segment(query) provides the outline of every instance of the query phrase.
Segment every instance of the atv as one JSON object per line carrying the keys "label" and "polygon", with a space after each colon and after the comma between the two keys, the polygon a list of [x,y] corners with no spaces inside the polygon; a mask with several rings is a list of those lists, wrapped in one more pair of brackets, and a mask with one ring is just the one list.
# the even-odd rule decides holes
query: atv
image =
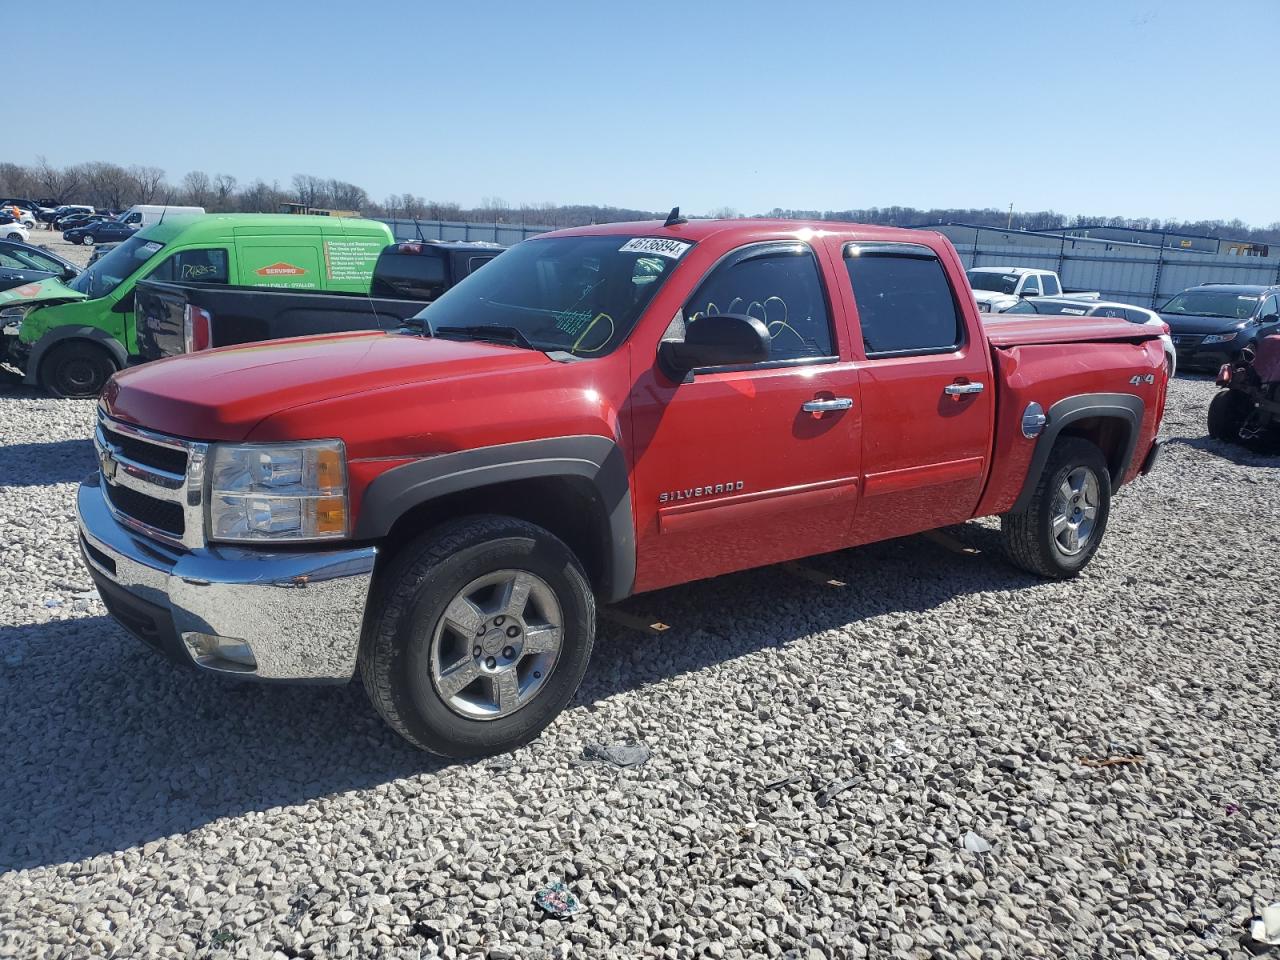
{"label": "atv", "polygon": [[1214,397],[1208,409],[1208,430],[1211,438],[1253,446],[1270,445],[1280,440],[1280,335],[1265,336],[1252,348],[1245,348],[1237,359],[1221,367],[1216,381],[1218,386],[1225,388]]}

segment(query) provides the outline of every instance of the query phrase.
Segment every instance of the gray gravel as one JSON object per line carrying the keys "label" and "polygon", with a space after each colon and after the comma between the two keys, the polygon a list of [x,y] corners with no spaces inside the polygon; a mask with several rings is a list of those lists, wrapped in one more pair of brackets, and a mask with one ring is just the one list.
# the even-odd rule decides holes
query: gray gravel
{"label": "gray gravel", "polygon": [[[22,391],[0,392],[0,559],[0,720],[0,957],[792,956],[943,958],[1243,956],[1243,924],[1261,903],[1280,898],[1276,617],[1280,458],[1261,458],[1206,440],[1203,415],[1213,385],[1183,378],[1172,385],[1164,466],[1119,499],[1101,555],[1077,582],[1044,584],[1005,565],[988,522],[950,531],[977,556],[919,537],[824,557],[808,565],[849,584],[834,589],[773,567],[632,599],[623,610],[673,627],[652,637],[607,624],[578,701],[534,744],[506,758],[448,766],[415,754],[381,725],[358,687],[287,689],[177,673],[109,622],[75,556],[71,502],[75,480],[91,469],[91,403],[46,400]],[[581,762],[585,744],[635,740],[653,751],[644,766]],[[534,906],[535,893],[563,880],[583,909],[558,920]],[[1082,764],[1120,756],[1139,760],[1105,767]]]}

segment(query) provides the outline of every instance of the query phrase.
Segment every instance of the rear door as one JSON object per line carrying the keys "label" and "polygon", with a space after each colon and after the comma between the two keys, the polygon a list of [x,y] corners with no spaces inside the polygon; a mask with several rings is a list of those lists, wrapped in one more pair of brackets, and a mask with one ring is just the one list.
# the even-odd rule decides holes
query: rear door
{"label": "rear door", "polygon": [[299,289],[318,289],[321,284],[322,268],[319,236],[282,236],[256,235],[247,237],[237,236],[235,240],[239,274],[238,285]]}
{"label": "rear door", "polygon": [[863,489],[852,536],[861,543],[962,522],[973,516],[983,487],[992,436],[995,396],[987,345],[975,309],[961,306],[969,291],[956,290],[934,249],[915,243],[854,243],[843,246],[844,290],[855,325],[853,340],[866,362],[860,363]]}

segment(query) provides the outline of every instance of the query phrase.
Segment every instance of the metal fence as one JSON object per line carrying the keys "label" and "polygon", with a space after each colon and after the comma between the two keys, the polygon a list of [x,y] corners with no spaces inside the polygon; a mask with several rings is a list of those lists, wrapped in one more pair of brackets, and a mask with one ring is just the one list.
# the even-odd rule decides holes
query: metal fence
{"label": "metal fence", "polygon": [[504,246],[510,246],[536,235],[553,230],[554,227],[504,223],[483,223],[404,219],[385,219],[381,221],[390,227],[396,240],[431,239],[457,241],[482,241],[498,243]]}
{"label": "metal fence", "polygon": [[928,227],[943,233],[955,244],[965,266],[1025,266],[1056,270],[1066,291],[1100,291],[1105,298],[1155,308],[1182,290],[1206,282],[1254,284],[1280,284],[1280,257],[1222,256],[1129,243],[959,225]]}

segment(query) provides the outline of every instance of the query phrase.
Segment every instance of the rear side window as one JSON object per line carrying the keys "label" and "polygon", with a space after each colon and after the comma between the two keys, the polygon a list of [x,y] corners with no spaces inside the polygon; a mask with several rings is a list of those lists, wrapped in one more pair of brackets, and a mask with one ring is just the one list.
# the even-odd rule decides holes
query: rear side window
{"label": "rear side window", "polygon": [[228,283],[227,251],[223,249],[196,249],[177,252],[164,260],[148,275],[148,279],[170,282]]}
{"label": "rear side window", "polygon": [[845,248],[845,262],[855,298],[864,346],[868,357],[940,353],[952,352],[962,344],[963,326],[958,307],[943,267],[930,248],[915,244],[855,244]]}
{"label": "rear side window", "polygon": [[487,256],[485,257],[471,257],[468,261],[468,274],[473,273],[494,258],[491,256]]}
{"label": "rear side window", "polygon": [[378,296],[428,301],[435,299],[444,292],[446,285],[446,271],[443,257],[434,252],[406,253],[391,247],[381,253],[375,266],[371,289],[372,294]]}
{"label": "rear side window", "polygon": [[704,280],[686,307],[685,314],[690,320],[702,315],[733,314],[749,315],[763,322],[771,336],[769,361],[830,358],[835,355],[824,293],[815,256],[806,244],[784,243],[747,247],[733,253]]}

